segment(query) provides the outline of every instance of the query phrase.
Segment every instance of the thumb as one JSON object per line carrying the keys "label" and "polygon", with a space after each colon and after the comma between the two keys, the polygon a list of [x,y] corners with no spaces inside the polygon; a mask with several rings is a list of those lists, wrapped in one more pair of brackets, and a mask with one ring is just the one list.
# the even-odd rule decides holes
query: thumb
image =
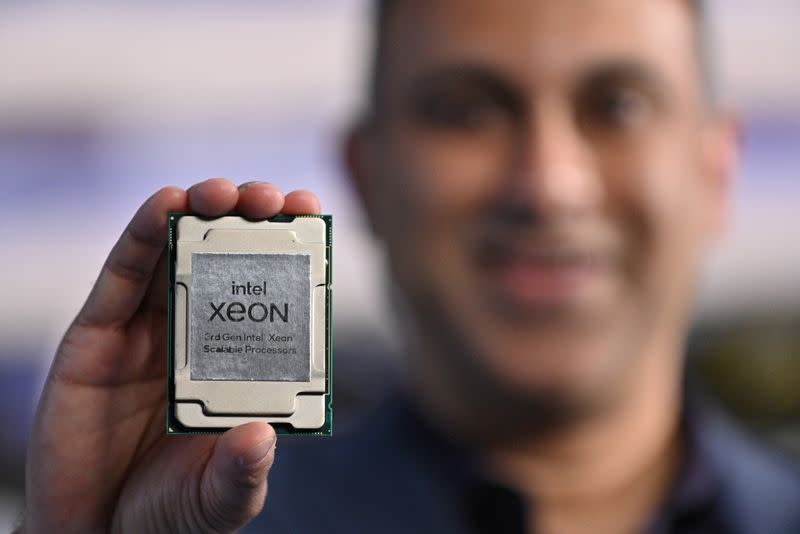
{"label": "thumb", "polygon": [[263,507],[267,491],[266,479],[274,460],[276,439],[275,433],[271,426],[263,423],[250,423],[226,431],[217,441],[203,474],[200,489],[200,510],[208,531],[215,532],[227,532],[236,530],[255,517]]}

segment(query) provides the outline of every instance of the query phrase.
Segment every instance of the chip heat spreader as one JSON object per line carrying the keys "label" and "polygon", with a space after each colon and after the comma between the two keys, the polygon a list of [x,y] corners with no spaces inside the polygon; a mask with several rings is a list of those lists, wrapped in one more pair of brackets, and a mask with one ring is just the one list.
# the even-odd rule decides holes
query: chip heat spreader
{"label": "chip heat spreader", "polygon": [[332,217],[328,215],[289,216],[281,215],[265,221],[253,221],[231,215],[212,219],[177,213],[169,215],[169,256],[170,270],[168,356],[168,392],[167,433],[220,432],[246,422],[259,421],[271,423],[279,434],[331,435],[332,429],[331,274],[332,241]]}

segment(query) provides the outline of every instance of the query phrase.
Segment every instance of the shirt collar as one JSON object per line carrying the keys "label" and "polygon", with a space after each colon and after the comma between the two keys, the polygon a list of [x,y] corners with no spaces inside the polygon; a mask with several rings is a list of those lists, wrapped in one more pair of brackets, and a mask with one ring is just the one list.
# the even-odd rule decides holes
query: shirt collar
{"label": "shirt collar", "polygon": [[[525,501],[518,492],[492,481],[478,455],[467,446],[449,439],[431,425],[429,421],[405,395],[398,393],[391,397],[388,403],[393,414],[388,418],[394,421],[389,437],[398,440],[417,454],[425,455],[430,465],[438,465],[439,475],[448,480],[467,506],[473,509],[478,501],[507,495],[503,505],[524,513]],[[702,436],[705,414],[701,399],[685,390],[682,408],[680,426],[683,451],[681,463],[674,482],[665,499],[657,511],[646,532],[653,533],[672,532],[684,525],[689,525],[708,520],[719,498],[720,480],[706,449],[702,444]]]}
{"label": "shirt collar", "polygon": [[683,531],[685,526],[694,524],[700,521],[713,521],[713,513],[719,502],[721,484],[721,480],[707,449],[703,443],[703,435],[707,414],[699,395],[691,388],[686,388],[684,392],[680,424],[680,435],[682,447],[682,459],[673,484],[652,522],[648,533]]}

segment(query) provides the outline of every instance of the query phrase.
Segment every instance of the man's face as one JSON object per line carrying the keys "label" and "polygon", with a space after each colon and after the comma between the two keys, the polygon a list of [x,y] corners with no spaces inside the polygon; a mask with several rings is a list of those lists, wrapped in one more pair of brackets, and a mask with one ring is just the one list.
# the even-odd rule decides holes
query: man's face
{"label": "man's face", "polygon": [[428,345],[425,357],[447,352],[453,376],[462,372],[452,359],[508,391],[590,397],[634,365],[646,346],[671,341],[682,325],[699,257],[724,214],[719,144],[710,139],[690,9],[680,0],[504,0],[410,0],[398,3],[389,24],[379,107],[380,121],[370,135],[359,178],[371,221],[387,245],[391,269]]}

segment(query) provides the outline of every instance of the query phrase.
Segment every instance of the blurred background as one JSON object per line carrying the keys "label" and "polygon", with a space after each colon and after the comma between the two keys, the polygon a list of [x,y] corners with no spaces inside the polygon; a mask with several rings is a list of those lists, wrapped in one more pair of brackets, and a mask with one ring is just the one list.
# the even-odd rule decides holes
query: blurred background
{"label": "blurred background", "polygon": [[[335,351],[337,428],[373,405],[403,362],[395,354],[379,248],[373,243],[338,163],[338,137],[359,106],[369,50],[369,12],[367,0],[101,1],[0,1],[0,226],[3,236],[0,288],[0,533],[9,530],[22,505],[24,452],[39,391],[58,340],[87,295],[106,255],[139,203],[164,184],[187,186],[206,177],[225,176],[237,181],[267,179],[285,190],[302,187],[319,193],[324,212],[335,214]],[[798,0],[712,0],[711,27],[721,96],[740,111],[745,128],[745,152],[736,192],[736,211],[729,237],[712,256],[704,276],[690,348],[690,367],[707,389],[751,429],[777,447],[800,458],[800,132],[800,42],[796,34],[800,13]]]}

